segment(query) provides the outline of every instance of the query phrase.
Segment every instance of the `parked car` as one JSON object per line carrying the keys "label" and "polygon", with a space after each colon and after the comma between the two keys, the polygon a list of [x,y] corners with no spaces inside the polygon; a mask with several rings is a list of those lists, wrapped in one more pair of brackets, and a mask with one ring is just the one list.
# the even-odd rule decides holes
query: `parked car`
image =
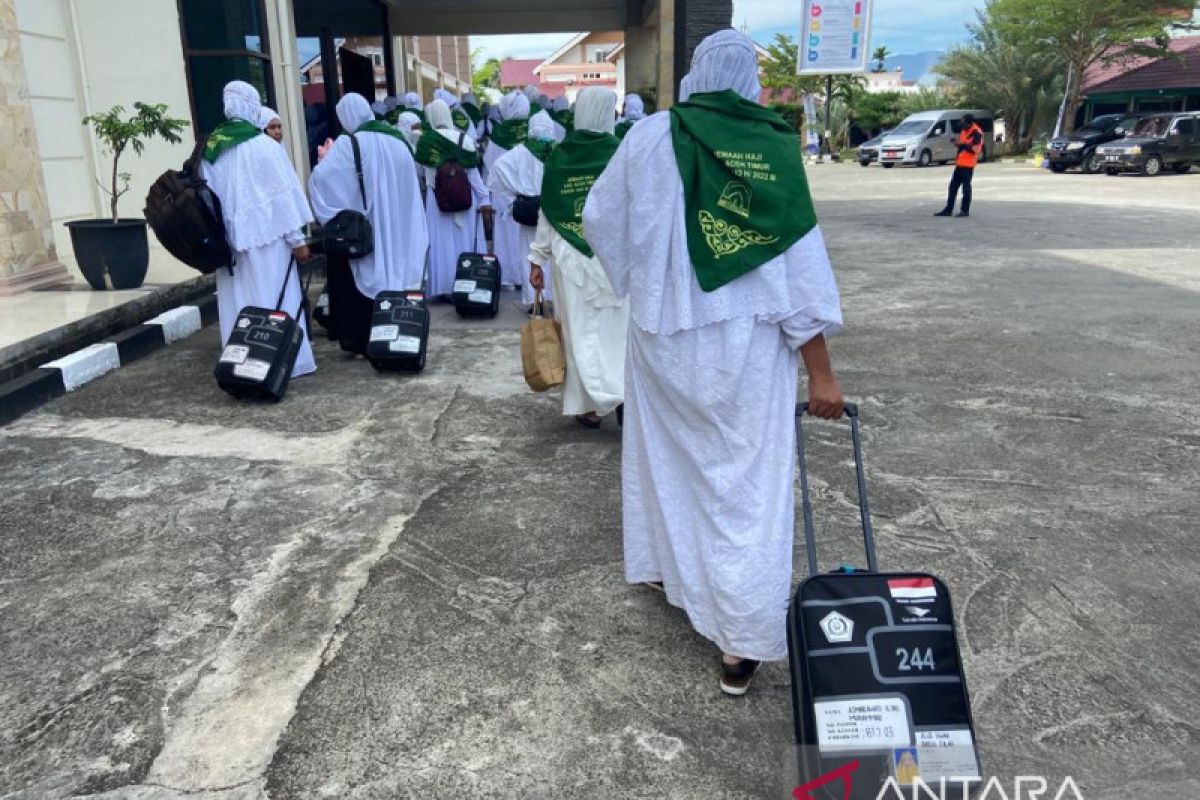
{"label": "parked car", "polygon": [[934,162],[945,163],[953,162],[957,156],[957,141],[962,129],[962,118],[971,113],[984,132],[984,144],[980,161],[986,161],[993,151],[994,120],[991,112],[976,110],[935,110],[911,115],[885,137],[881,143],[879,161],[883,167],[890,168],[898,164],[908,164],[924,167]]}
{"label": "parked car", "polygon": [[888,135],[891,131],[885,131],[863,143],[858,147],[858,161],[862,167],[867,167],[873,162],[878,160],[880,155],[880,146],[884,137]]}
{"label": "parked car", "polygon": [[1072,167],[1077,167],[1087,174],[1098,172],[1103,168],[1101,156],[1096,152],[1098,146],[1120,139],[1133,130],[1141,115],[1132,114],[1111,114],[1097,117],[1068,136],[1052,139],[1047,146],[1046,155],[1051,171],[1061,173]]}
{"label": "parked car", "polygon": [[1170,168],[1181,174],[1186,173],[1193,163],[1200,162],[1200,112],[1149,115],[1138,120],[1130,135],[1121,141],[1101,146],[1096,150],[1102,158],[1105,172],[1111,176],[1126,172],[1139,172],[1148,176],[1159,175],[1164,168]]}

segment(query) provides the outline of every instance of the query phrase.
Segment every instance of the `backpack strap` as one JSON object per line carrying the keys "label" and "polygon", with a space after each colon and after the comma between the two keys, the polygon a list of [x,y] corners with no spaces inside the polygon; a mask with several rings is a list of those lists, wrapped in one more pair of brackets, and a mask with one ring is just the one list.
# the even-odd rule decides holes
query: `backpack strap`
{"label": "backpack strap", "polygon": [[349,133],[348,135],[351,141],[358,183],[363,206],[364,213],[367,213],[367,201],[365,191],[364,174],[360,148],[354,133]]}
{"label": "backpack strap", "polygon": [[186,172],[193,174],[198,174],[200,161],[207,146],[211,134],[206,134],[197,138],[196,144],[191,154],[184,165]]}
{"label": "backpack strap", "polygon": [[464,150],[463,145],[466,135],[466,131],[462,131],[459,138],[458,143],[458,147],[460,151]]}

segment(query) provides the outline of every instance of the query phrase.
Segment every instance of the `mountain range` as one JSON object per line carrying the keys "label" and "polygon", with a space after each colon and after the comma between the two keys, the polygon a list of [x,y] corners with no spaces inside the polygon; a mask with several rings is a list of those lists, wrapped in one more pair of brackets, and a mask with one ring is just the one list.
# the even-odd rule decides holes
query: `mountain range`
{"label": "mountain range", "polygon": [[913,80],[923,83],[931,83],[935,77],[932,70],[944,55],[945,51],[924,51],[913,54],[904,54],[892,56],[885,60],[886,70],[893,71],[899,67],[903,68],[905,80]]}

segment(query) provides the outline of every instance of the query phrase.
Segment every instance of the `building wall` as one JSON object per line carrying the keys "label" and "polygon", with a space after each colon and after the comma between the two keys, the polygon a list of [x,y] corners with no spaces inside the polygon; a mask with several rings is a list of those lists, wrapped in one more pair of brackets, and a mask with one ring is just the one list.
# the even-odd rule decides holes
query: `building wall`
{"label": "building wall", "polygon": [[[166,103],[172,116],[189,118],[190,108],[176,4],[159,0],[106,0],[102,3],[74,0],[15,0],[25,66],[29,77],[30,95],[56,244],[61,261],[74,262],[64,221],[108,215],[108,199],[96,185],[96,179],[109,174],[111,164],[80,120],[85,116],[119,104],[130,110],[134,101]],[[141,158],[129,153],[121,160],[121,170],[132,175],[131,188],[119,204],[121,216],[140,217],[143,199],[152,181],[167,168],[177,167],[188,156],[194,143],[187,129],[184,142],[175,146],[159,140],[149,142]],[[174,263],[151,236],[152,264]]]}

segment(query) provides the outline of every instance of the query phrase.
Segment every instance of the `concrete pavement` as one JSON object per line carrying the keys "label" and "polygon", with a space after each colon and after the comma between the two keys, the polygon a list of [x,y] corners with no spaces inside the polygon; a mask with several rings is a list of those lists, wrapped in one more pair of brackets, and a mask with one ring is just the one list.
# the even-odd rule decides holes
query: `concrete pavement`
{"label": "concrete pavement", "polygon": [[[295,382],[283,405],[236,404],[210,380],[218,345],[214,328],[105,377],[0,431],[0,797],[215,798],[773,798],[789,796],[790,699],[786,666],[768,665],[742,701],[719,696],[715,653],[658,594],[622,583],[619,507],[620,436],[613,423],[591,433],[558,416],[556,397],[531,395],[521,383],[515,315],[486,330],[439,319],[426,374],[382,375],[318,342],[319,373]],[[1196,243],[1200,175],[1151,179],[1051,174],[1027,167],[985,166],[977,178],[973,219],[933,219],[950,172],[820,165],[809,173],[843,293],[847,327],[832,349],[845,391],[863,407],[870,484],[883,566],[936,571],[953,588],[985,769],[1003,776],[1072,773],[1088,798],[1180,799],[1200,795],[1200,638],[1200,553],[1195,542],[1200,443],[1200,247]],[[814,425],[810,450],[825,563],[856,561],[851,471],[838,429]]]}

